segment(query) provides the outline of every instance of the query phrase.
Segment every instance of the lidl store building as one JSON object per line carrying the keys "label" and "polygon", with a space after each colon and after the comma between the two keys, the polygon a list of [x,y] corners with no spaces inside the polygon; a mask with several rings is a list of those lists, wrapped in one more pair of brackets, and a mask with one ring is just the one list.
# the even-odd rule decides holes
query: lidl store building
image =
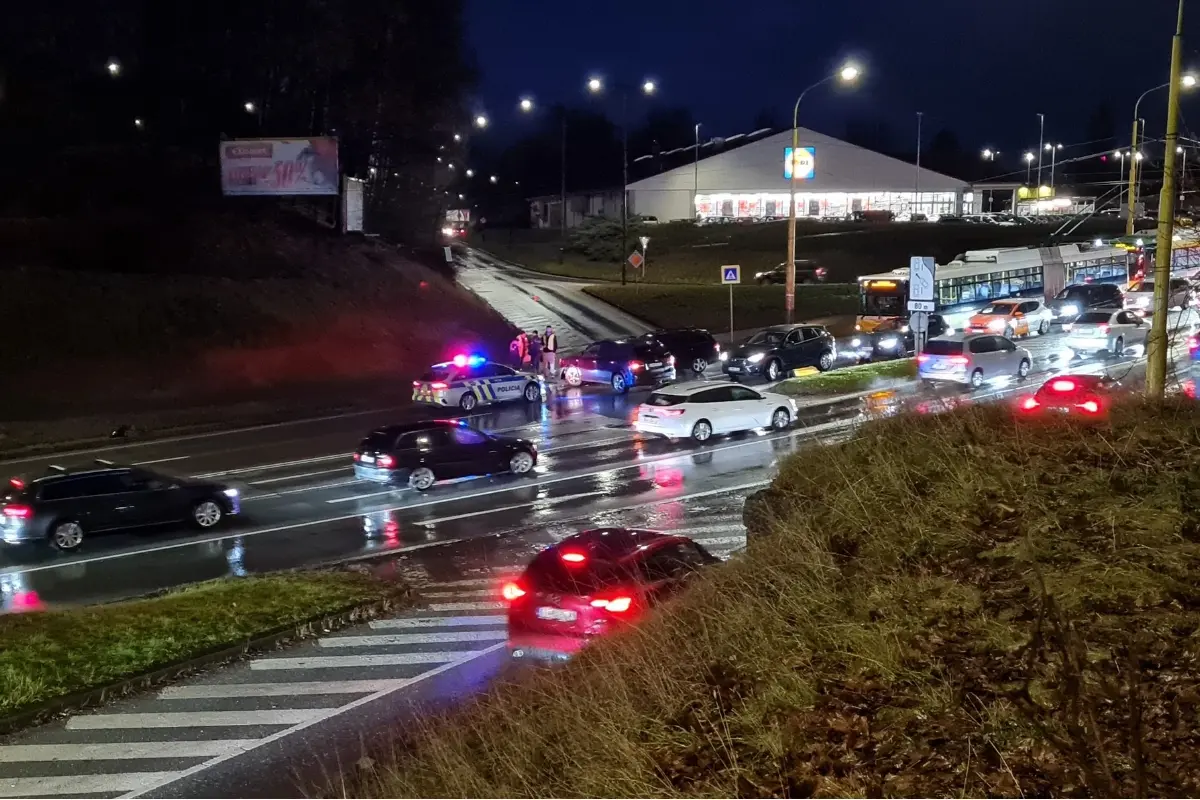
{"label": "lidl store building", "polygon": [[[801,218],[843,218],[856,211],[887,210],[901,217],[920,212],[931,218],[944,214],[962,214],[972,201],[968,183],[927,169],[918,169],[911,164],[807,129],[800,129],[800,152],[795,156],[797,216]],[[712,217],[756,218],[789,216],[788,157],[793,136],[790,129],[659,174],[628,185],[630,212],[664,221]]]}

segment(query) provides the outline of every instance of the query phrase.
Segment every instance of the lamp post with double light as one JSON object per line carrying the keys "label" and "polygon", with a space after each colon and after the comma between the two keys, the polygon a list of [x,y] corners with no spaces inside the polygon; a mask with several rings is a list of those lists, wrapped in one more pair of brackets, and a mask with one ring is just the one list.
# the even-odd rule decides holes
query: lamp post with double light
{"label": "lamp post with double light", "polygon": [[[1139,158],[1136,154],[1130,165],[1127,190],[1127,206],[1126,235],[1130,235],[1134,232],[1135,224],[1135,208],[1137,201],[1137,183],[1139,176],[1138,162]],[[1138,154],[1139,142],[1139,110],[1141,101],[1150,94],[1171,86],[1171,80],[1146,90],[1140,95],[1135,103],[1133,116],[1130,153]],[[1191,73],[1180,76],[1179,82],[1180,88],[1191,89],[1197,85],[1197,77]]]}
{"label": "lamp post with double light", "polygon": [[860,75],[860,69],[852,64],[846,64],[839,70],[823,78],[804,89],[797,98],[793,110],[792,144],[787,165],[789,180],[789,216],[785,270],[785,318],[787,323],[793,322],[795,299],[795,253],[797,216],[796,201],[796,182],[801,179],[797,165],[797,159],[800,149],[799,138],[798,115],[800,104],[808,92],[827,83],[838,80],[848,84],[856,81]]}

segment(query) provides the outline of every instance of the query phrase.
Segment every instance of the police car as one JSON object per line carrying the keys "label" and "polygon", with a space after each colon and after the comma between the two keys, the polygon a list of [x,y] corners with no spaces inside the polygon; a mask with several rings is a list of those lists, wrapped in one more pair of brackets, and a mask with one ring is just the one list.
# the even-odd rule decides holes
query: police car
{"label": "police car", "polygon": [[429,371],[413,383],[412,401],[441,407],[457,407],[469,412],[482,404],[491,404],[515,400],[523,400],[530,403],[543,401],[546,393],[544,381],[539,375],[517,371],[507,366],[489,361],[481,356],[457,355],[450,361],[432,365]]}

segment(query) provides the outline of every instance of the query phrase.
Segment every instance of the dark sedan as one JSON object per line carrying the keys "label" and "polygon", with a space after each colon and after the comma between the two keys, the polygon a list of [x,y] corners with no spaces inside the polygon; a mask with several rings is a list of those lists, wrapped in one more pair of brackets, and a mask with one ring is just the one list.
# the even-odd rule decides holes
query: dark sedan
{"label": "dark sedan", "polygon": [[353,457],[356,478],[390,484],[405,482],[412,488],[424,491],[440,480],[508,472],[519,475],[529,473],[537,463],[537,447],[529,440],[488,434],[456,421],[435,421],[380,428],[370,433],[360,444]]}
{"label": "dark sedan", "polygon": [[637,339],[605,340],[592,343],[581,353],[562,358],[559,369],[560,378],[569,386],[576,387],[586,384],[608,384],[616,393],[624,393],[634,386],[656,387],[675,380],[676,376],[676,359],[661,342],[653,339]]}
{"label": "dark sedan", "polygon": [[13,477],[0,498],[0,539],[4,542],[47,541],[60,550],[71,551],[80,547],[86,537],[110,531],[152,527],[187,521],[202,529],[212,529],[240,511],[239,492],[222,484],[178,478],[135,467],[127,467],[100,460],[94,468],[70,469],[53,467],[44,475],[33,478]]}
{"label": "dark sedan", "polygon": [[778,381],[797,368],[813,367],[825,372],[834,366],[837,354],[835,338],[823,326],[804,324],[775,326],[763,329],[739,346],[722,356],[722,368],[724,373],[735,379],[747,376],[763,376],[769,381]]}
{"label": "dark sedan", "polygon": [[[881,361],[912,356],[915,352],[915,335],[908,324],[904,324],[899,330],[877,330],[870,333],[858,333],[850,342],[850,348],[860,362]],[[926,338],[931,338],[954,332],[940,314],[930,314]]]}

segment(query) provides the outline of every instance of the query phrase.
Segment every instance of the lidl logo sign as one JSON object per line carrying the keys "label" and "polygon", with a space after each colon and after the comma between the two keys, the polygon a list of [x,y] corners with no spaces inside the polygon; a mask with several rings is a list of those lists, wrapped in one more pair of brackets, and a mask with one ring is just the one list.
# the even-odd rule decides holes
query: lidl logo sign
{"label": "lidl logo sign", "polygon": [[809,146],[799,148],[785,147],[784,178],[788,180],[812,180],[815,175],[815,147]]}

